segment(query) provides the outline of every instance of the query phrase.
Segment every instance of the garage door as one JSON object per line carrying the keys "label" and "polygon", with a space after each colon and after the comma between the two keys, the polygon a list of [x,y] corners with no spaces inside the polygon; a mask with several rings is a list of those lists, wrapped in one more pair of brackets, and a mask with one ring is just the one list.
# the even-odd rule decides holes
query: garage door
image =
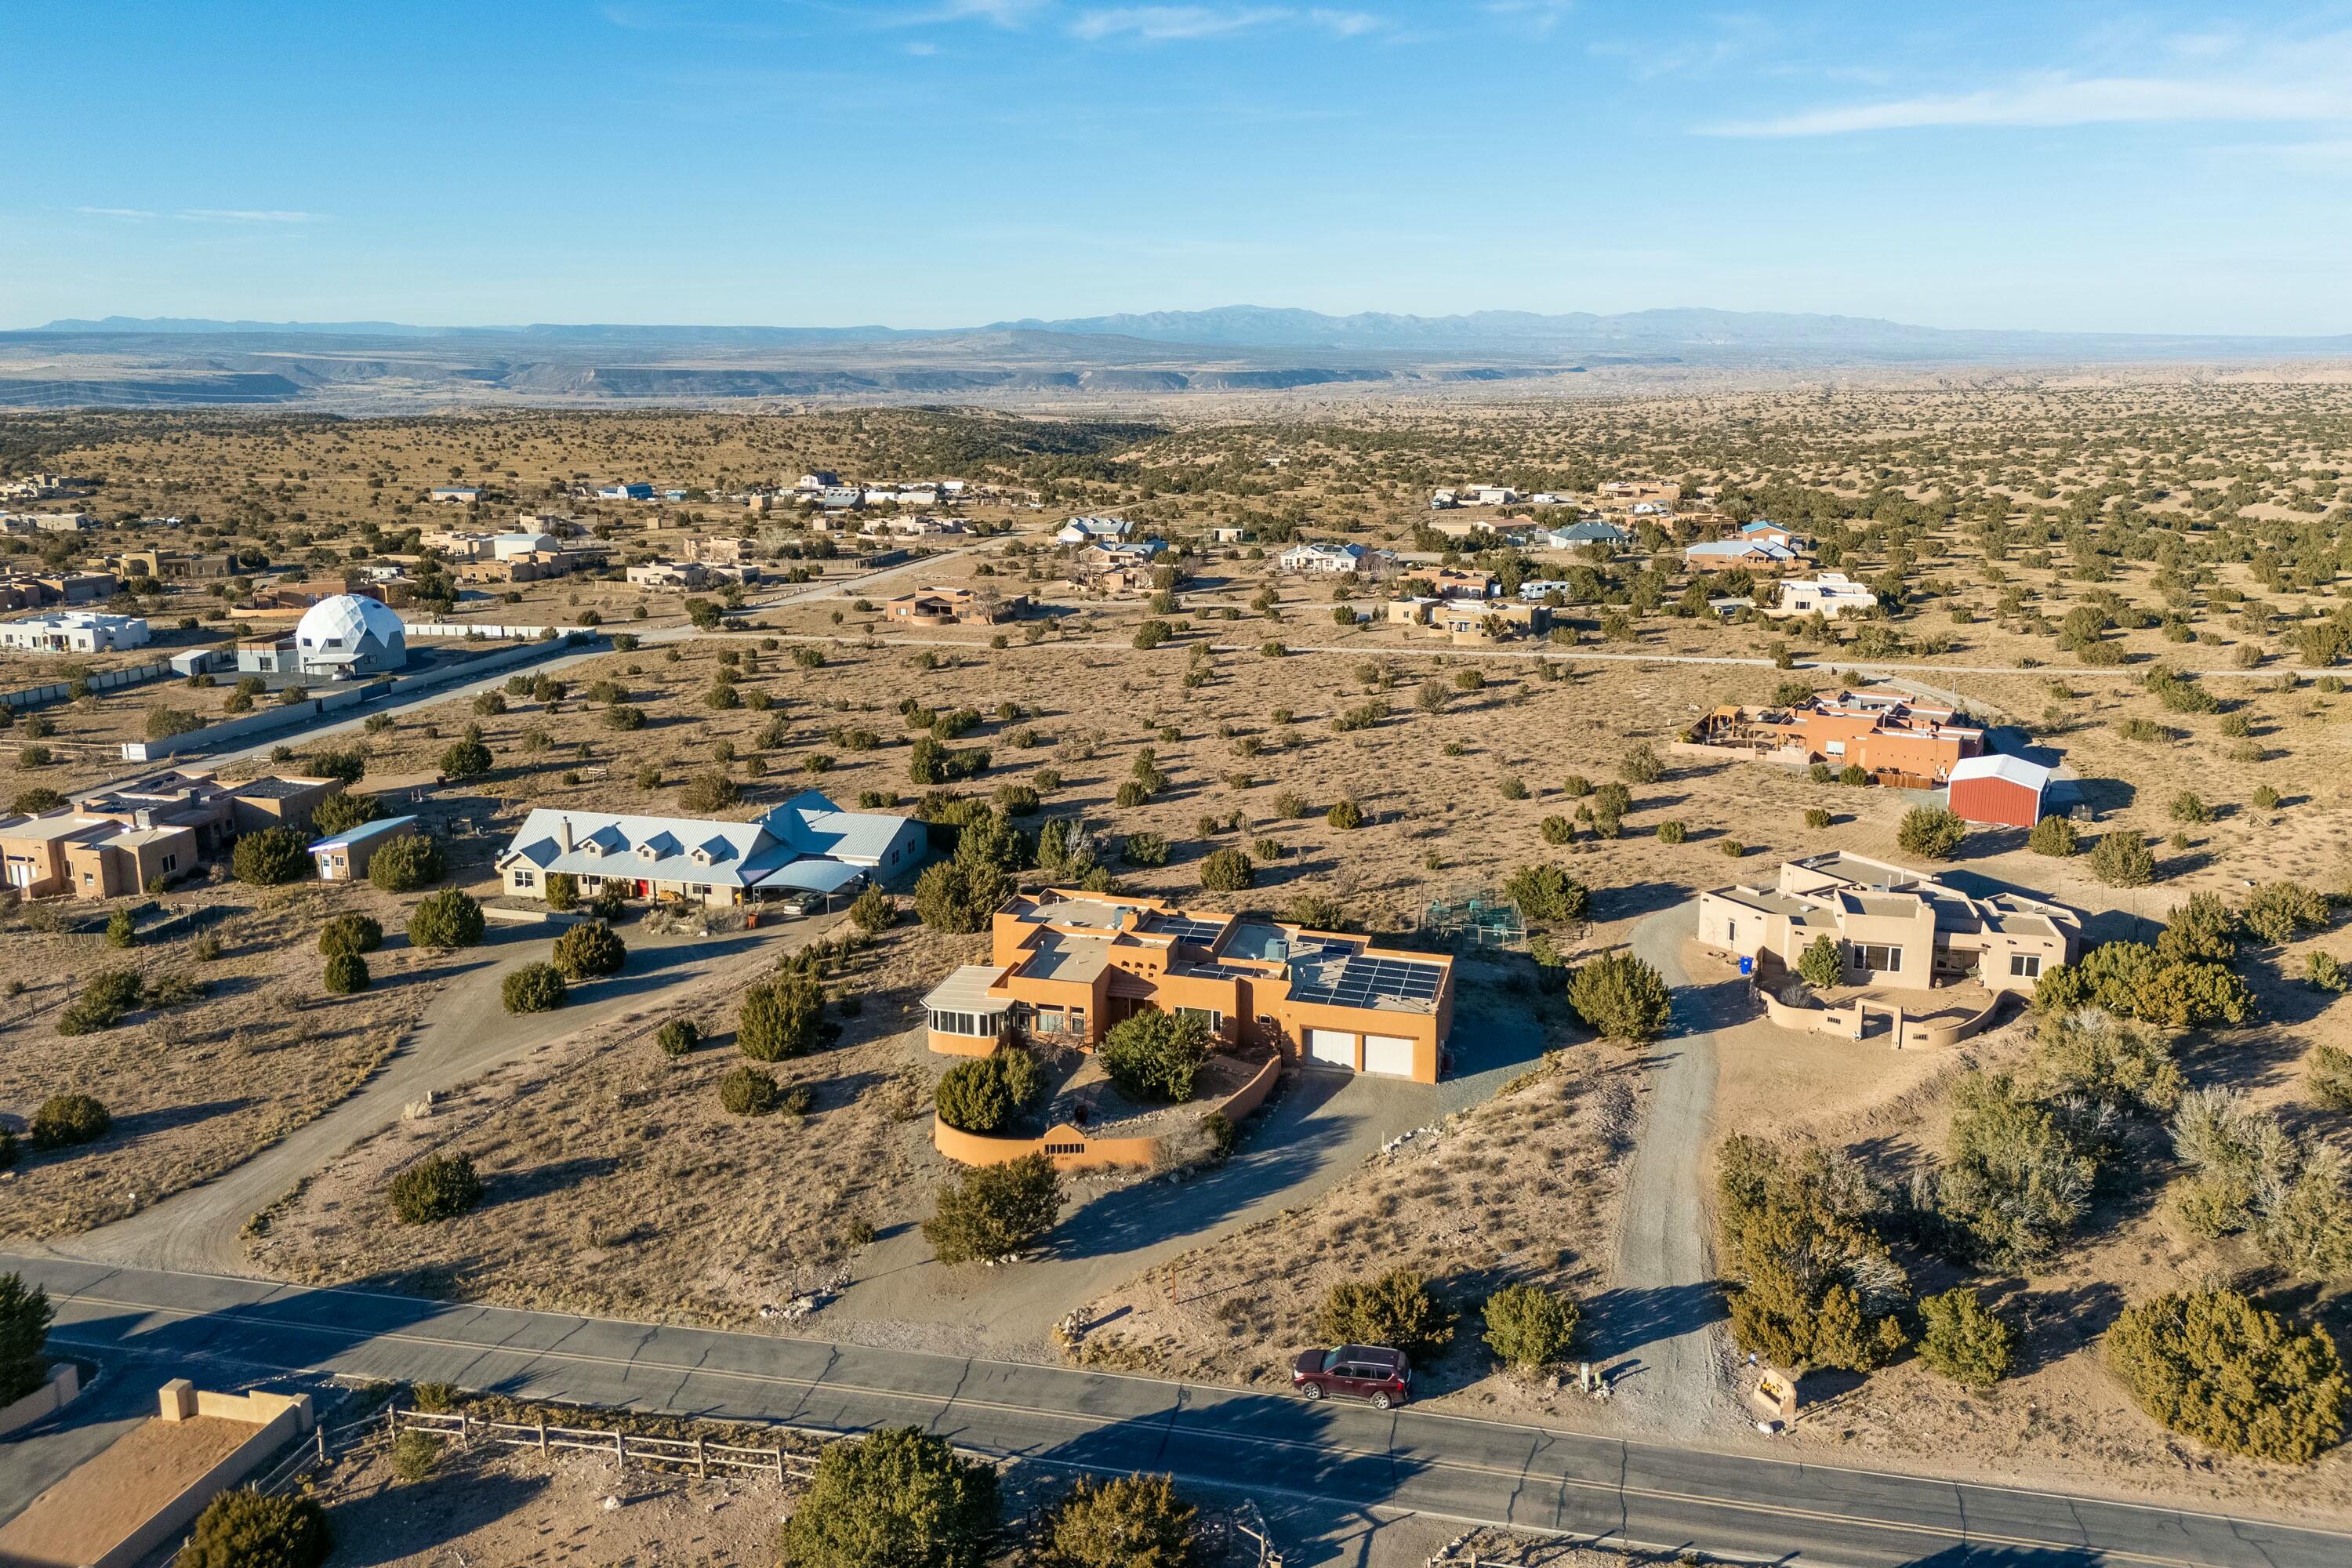
{"label": "garage door", "polygon": [[1306,1032],[1309,1054],[1313,1059],[1353,1069],[1356,1065],[1356,1037],[1349,1032],[1317,1029],[1310,1029]]}
{"label": "garage door", "polygon": [[1411,1078],[1413,1070],[1414,1042],[1410,1038],[1367,1034],[1364,1037],[1364,1069],[1367,1073]]}

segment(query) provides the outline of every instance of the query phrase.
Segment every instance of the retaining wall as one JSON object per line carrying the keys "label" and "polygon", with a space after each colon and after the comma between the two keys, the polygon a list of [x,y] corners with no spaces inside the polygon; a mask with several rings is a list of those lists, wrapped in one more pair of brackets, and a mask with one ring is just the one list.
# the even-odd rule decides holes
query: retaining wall
{"label": "retaining wall", "polygon": [[51,1368],[48,1379],[41,1387],[0,1409],[0,1436],[5,1436],[49,1415],[77,1397],[81,1390],[78,1367],[70,1362],[60,1362]]}
{"label": "retaining wall", "polygon": [[311,1400],[310,1394],[282,1395],[258,1391],[242,1396],[195,1391],[186,1379],[177,1379],[162,1389],[160,1420],[175,1421],[200,1415],[256,1425],[255,1433],[160,1509],[143,1523],[90,1564],[90,1568],[133,1568],[185,1530],[215,1498],[246,1478],[288,1441],[311,1428]]}
{"label": "retaining wall", "polygon": [[[1067,1123],[1056,1125],[1039,1138],[1027,1139],[973,1134],[949,1126],[934,1113],[934,1147],[946,1157],[969,1165],[996,1165],[1041,1152],[1050,1157],[1059,1173],[1111,1168],[1155,1168],[1168,1157],[1168,1140],[1161,1136],[1097,1139]],[[1283,1059],[1270,1057],[1240,1089],[1206,1108],[1202,1117],[1222,1113],[1235,1123],[1260,1108],[1278,1080]]]}
{"label": "retaining wall", "polygon": [[[177,674],[167,659],[148,664],[90,674],[83,678],[91,692],[102,692],[141,684]],[[52,683],[0,694],[0,705],[13,710],[23,710],[68,700],[72,693],[72,681]]]}
{"label": "retaining wall", "polygon": [[277,707],[162,739],[122,742],[120,752],[126,761],[152,762],[187,752],[207,750],[234,740],[260,737],[281,731],[304,727],[331,714],[342,712],[393,689],[392,682],[385,680],[335,690],[289,706]]}
{"label": "retaining wall", "polygon": [[229,742],[263,736],[284,730],[301,728],[381,697],[399,700],[454,684],[478,679],[508,668],[577,649],[583,638],[593,640],[593,633],[582,633],[580,637],[562,637],[551,642],[528,642],[406,678],[385,677],[360,685],[336,689],[289,707],[274,708],[160,740],[124,742],[121,749],[125,760],[148,763],[184,752],[209,750]]}

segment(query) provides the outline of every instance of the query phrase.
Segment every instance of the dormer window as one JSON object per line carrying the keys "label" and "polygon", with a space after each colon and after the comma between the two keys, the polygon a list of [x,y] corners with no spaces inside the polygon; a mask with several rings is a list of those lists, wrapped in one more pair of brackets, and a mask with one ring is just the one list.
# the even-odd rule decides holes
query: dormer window
{"label": "dormer window", "polygon": [[657,850],[649,843],[637,846],[636,852],[641,858],[647,861],[653,860],[658,858]]}

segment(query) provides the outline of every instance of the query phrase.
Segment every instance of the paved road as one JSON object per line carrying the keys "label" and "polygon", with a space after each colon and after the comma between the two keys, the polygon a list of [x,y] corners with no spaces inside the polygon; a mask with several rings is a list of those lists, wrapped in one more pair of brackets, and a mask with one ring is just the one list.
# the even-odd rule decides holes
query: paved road
{"label": "paved road", "polygon": [[[502,689],[512,670],[502,670],[479,679],[361,704],[347,716],[327,724],[274,731],[247,746],[219,751],[181,753],[181,760],[203,759],[208,765],[268,754],[278,746],[313,742],[361,731],[368,719],[380,712],[467,700],[485,691]],[[929,571],[979,546],[965,545],[856,576],[791,586],[791,590],[747,602],[739,613],[749,614],[807,601],[852,595],[878,583],[912,573]],[[712,635],[689,626],[640,629],[629,624],[602,628],[607,640],[615,632],[631,632],[646,646],[657,646]],[[609,657],[614,651],[608,640],[596,647],[527,664],[523,674],[554,673],[593,658]]]}
{"label": "paved road", "polygon": [[1105,1471],[1169,1470],[1182,1479],[1276,1500],[1296,1497],[1752,1559],[1878,1568],[1923,1563],[2128,1563],[2338,1568],[2352,1558],[2352,1535],[2132,1504],[1643,1445],[1405,1409],[1397,1412],[1052,1368],[436,1302],[364,1291],[312,1291],[199,1275],[138,1272],[50,1258],[0,1257],[0,1265],[45,1284],[59,1306],[55,1342],[85,1353],[150,1352],[214,1379],[305,1373],[443,1382],[529,1397],[790,1423],[833,1432],[913,1423],[982,1452]]}
{"label": "paved road", "polygon": [[1618,1394],[1630,1414],[1662,1434],[1682,1438],[1738,1418],[1728,1381],[1731,1355],[1713,1267],[1703,1185],[1717,1069],[1714,1030],[1733,1020],[1727,998],[1693,988],[1681,963],[1681,947],[1696,930],[1696,904],[1687,901],[1639,922],[1632,935],[1633,952],[1658,972],[1674,992],[1675,1029],[1653,1051],[1653,1080],[1644,1124],[1625,1180],[1614,1288],[1591,1303],[1596,1342],[1641,1346],[1631,1373],[1620,1363]]}

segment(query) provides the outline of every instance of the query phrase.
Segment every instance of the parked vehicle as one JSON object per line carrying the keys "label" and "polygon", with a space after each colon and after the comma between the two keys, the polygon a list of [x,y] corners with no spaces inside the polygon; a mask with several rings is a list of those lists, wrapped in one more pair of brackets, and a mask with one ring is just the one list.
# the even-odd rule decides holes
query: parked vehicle
{"label": "parked vehicle", "polygon": [[1294,1363],[1293,1384],[1308,1400],[1318,1400],[1328,1394],[1365,1399],[1376,1408],[1386,1409],[1407,1400],[1412,1373],[1406,1355],[1390,1348],[1350,1345],[1326,1350],[1311,1350],[1301,1353]]}

